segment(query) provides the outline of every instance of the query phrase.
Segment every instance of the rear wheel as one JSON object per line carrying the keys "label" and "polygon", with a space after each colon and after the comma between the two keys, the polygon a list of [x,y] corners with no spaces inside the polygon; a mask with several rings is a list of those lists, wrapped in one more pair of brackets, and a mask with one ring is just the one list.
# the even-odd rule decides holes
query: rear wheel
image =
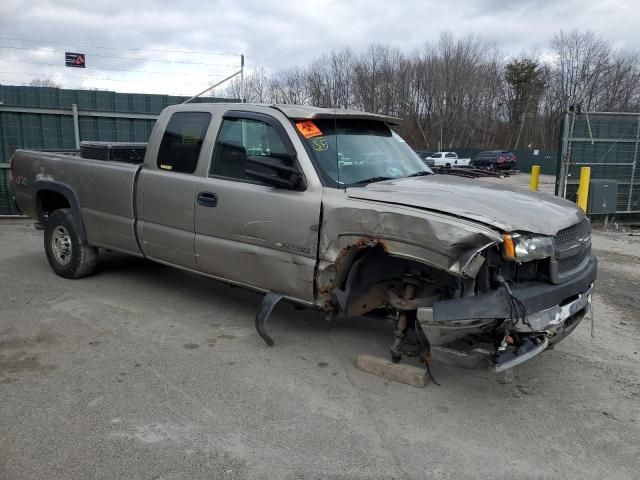
{"label": "rear wheel", "polygon": [[80,229],[70,209],[59,209],[50,214],[45,227],[44,238],[44,246],[48,262],[55,273],[60,276],[73,279],[80,278],[90,275],[95,271],[98,255],[98,248],[90,246],[83,241],[79,233]]}

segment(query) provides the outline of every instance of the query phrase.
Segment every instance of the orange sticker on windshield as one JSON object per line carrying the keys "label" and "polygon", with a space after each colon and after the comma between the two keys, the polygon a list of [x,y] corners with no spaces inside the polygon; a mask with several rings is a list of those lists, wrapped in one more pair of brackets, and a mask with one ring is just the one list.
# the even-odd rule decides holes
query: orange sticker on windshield
{"label": "orange sticker on windshield", "polygon": [[323,135],[321,130],[311,121],[296,122],[296,127],[301,134],[307,139],[318,136]]}

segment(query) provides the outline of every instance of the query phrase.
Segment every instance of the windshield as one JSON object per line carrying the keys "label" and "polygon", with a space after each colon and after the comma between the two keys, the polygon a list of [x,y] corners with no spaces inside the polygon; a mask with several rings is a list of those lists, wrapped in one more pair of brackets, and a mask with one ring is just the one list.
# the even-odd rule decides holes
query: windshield
{"label": "windshield", "polygon": [[356,184],[362,184],[389,179],[433,173],[403,139],[382,122],[363,120],[340,120],[328,119],[297,122],[296,127],[307,144],[313,160],[322,177],[339,187],[343,187]]}

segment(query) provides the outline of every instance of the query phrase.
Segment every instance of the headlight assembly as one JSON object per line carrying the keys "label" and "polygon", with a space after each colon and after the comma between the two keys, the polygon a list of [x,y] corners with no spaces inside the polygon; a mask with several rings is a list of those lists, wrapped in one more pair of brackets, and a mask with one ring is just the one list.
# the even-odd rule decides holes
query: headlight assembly
{"label": "headlight assembly", "polygon": [[513,233],[503,235],[503,258],[510,261],[525,262],[547,258],[553,255],[553,241],[551,237],[530,235]]}

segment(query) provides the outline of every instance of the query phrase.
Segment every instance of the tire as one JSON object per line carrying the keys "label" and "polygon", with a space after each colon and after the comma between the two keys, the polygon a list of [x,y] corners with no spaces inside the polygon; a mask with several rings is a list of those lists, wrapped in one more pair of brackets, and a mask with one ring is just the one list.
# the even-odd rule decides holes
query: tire
{"label": "tire", "polygon": [[44,246],[48,262],[54,272],[58,275],[65,278],[74,279],[85,277],[94,273],[96,267],[98,255],[98,248],[90,246],[83,241],[79,234],[80,229],[70,209],[59,209],[50,214],[46,223],[44,235]]}

